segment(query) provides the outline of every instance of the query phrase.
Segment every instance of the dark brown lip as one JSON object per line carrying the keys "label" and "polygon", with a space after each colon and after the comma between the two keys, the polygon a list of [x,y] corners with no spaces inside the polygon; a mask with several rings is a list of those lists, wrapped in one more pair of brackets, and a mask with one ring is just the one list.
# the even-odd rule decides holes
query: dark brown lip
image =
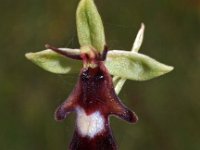
{"label": "dark brown lip", "polygon": [[[106,60],[107,50],[106,48],[100,57],[99,55],[92,58],[96,66],[93,68],[89,67],[85,67],[81,69],[79,77],[75,87],[65,102],[62,103],[57,109],[55,113],[55,119],[60,121],[66,118],[69,113],[73,112],[77,112],[77,108],[83,109],[87,117],[95,112],[100,112],[100,113],[105,121],[103,125],[103,130],[99,133],[92,137],[85,135],[80,134],[77,125],[70,145],[70,150],[116,150],[117,148],[116,143],[112,135],[112,132],[110,127],[109,118],[111,114],[131,123],[135,123],[138,119],[135,113],[128,109],[121,101],[119,97],[115,93],[111,75],[109,73],[102,60]],[[75,58],[79,58],[79,56],[72,56],[68,54],[64,54],[58,49],[53,47],[47,46],[53,50],[58,53],[74,59]],[[82,62],[91,62],[90,57],[81,57],[81,59],[88,59]]]}

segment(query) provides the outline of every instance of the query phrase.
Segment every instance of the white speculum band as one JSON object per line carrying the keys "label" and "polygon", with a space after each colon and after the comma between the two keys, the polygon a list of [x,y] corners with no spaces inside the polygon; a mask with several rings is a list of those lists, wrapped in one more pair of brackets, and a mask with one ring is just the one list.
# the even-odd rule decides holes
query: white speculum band
{"label": "white speculum band", "polygon": [[89,115],[86,114],[83,108],[79,107],[76,109],[77,113],[77,126],[79,133],[83,136],[90,136],[88,137],[92,138],[99,133],[100,133],[104,130],[105,126],[105,120],[104,118],[99,111],[97,111]]}

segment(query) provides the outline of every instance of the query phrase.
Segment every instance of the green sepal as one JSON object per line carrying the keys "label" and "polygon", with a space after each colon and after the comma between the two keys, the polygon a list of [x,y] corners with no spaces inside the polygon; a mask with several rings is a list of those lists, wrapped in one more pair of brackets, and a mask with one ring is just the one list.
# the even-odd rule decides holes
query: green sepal
{"label": "green sepal", "polygon": [[119,50],[111,50],[113,51],[109,51],[107,59],[105,62],[105,64],[108,69],[110,73],[110,74],[121,77],[121,78],[126,79],[141,81],[148,80],[159,76],[169,72],[173,70],[173,67],[163,64],[145,55],[134,52],[123,51]]}
{"label": "green sepal", "polygon": [[[32,53],[28,53],[25,55],[27,59],[28,59],[40,67],[47,71],[58,74],[66,74],[70,72],[71,73],[79,72],[80,69],[82,65],[82,61],[74,61],[74,60],[63,56],[51,50],[47,49],[39,52]],[[64,50],[74,54],[80,54],[80,50],[76,49],[62,49]]]}
{"label": "green sepal", "polygon": [[[107,58],[105,62],[105,64],[111,75],[117,76],[126,79],[141,81],[148,80],[159,76],[169,72],[174,68],[161,63],[145,55],[134,52],[123,51],[119,50],[113,50],[108,52]],[[79,72],[80,69],[82,65],[82,61],[75,61],[69,58],[65,57],[50,50],[45,50],[43,51],[34,53],[30,53],[26,54],[26,57],[33,62],[42,68],[50,72],[60,74],[66,74],[72,72]],[[74,54],[80,54],[80,50],[76,49],[62,49]]]}
{"label": "green sepal", "polygon": [[103,51],[105,44],[105,40],[104,29],[102,21],[97,9],[95,5],[93,0],[81,0],[78,6],[76,14],[77,29],[79,42],[81,46],[81,47],[90,46],[94,47],[97,51],[101,53]]}

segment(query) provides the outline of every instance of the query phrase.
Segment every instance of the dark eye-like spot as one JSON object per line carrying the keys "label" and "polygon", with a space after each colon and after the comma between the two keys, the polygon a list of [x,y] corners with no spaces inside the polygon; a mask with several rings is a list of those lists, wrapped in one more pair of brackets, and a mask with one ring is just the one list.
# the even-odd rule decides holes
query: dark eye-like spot
{"label": "dark eye-like spot", "polygon": [[97,74],[97,76],[95,76],[95,80],[99,81],[104,79],[104,78],[103,74]]}
{"label": "dark eye-like spot", "polygon": [[84,71],[81,76],[81,79],[84,81],[88,80],[90,78],[90,74],[89,76],[88,71]]}

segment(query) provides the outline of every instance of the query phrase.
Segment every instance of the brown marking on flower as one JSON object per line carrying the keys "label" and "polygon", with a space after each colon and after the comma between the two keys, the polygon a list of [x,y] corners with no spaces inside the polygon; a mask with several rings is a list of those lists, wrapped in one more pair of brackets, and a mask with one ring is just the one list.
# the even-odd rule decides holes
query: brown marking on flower
{"label": "brown marking on flower", "polygon": [[113,137],[109,122],[109,116],[114,115],[118,117],[131,123],[135,123],[138,119],[135,113],[130,110],[124,105],[116,94],[113,85],[112,78],[104,64],[103,60],[106,60],[107,49],[106,47],[102,55],[96,53],[92,49],[90,53],[84,53],[79,56],[75,57],[68,54],[64,54],[59,51],[61,49],[53,48],[54,51],[71,58],[81,58],[85,66],[81,69],[78,80],[75,87],[72,92],[68,98],[64,103],[59,106],[55,113],[55,119],[60,121],[64,119],[71,112],[75,111],[77,114],[77,122],[73,138],[70,145],[70,150],[116,150],[117,148],[115,141]]}

